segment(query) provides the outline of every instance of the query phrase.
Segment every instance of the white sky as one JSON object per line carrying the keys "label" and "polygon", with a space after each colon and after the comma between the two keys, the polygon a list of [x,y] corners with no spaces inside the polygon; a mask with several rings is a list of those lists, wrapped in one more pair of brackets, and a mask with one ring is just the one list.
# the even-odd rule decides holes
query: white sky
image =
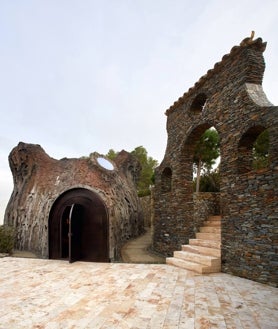
{"label": "white sky", "polygon": [[165,110],[185,92],[218,61],[253,30],[268,43],[265,53],[266,68],[263,86],[268,99],[278,105],[278,39],[277,34],[278,0],[236,0],[232,1],[214,0],[27,0],[0,0],[0,109],[1,113],[0,130],[0,225],[13,187],[12,177],[8,164],[8,154],[20,141],[40,144],[49,155],[55,158],[87,156],[94,151],[106,154],[111,147],[116,151],[125,150],[130,151],[141,145],[147,149],[148,154],[160,162],[163,158],[167,142]]}

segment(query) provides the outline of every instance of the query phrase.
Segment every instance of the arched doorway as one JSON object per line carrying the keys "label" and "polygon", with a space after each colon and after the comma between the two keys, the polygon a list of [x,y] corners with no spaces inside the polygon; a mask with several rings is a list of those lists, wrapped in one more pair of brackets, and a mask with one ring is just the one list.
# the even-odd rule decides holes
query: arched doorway
{"label": "arched doorway", "polygon": [[64,259],[73,262],[78,260],[100,262],[109,262],[108,233],[108,218],[105,205],[97,194],[89,190],[81,188],[77,188],[68,191],[64,193],[56,200],[51,209],[49,217],[49,259]]}

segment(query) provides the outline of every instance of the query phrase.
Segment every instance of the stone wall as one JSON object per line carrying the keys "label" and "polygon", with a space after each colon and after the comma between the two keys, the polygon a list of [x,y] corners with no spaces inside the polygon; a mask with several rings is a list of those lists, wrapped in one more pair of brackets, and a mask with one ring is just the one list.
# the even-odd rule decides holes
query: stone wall
{"label": "stone wall", "polygon": [[148,196],[140,197],[140,200],[142,208],[144,219],[144,225],[146,228],[152,226],[153,209],[153,205],[152,196],[150,195]]}
{"label": "stone wall", "polygon": [[194,204],[193,219],[194,227],[193,229],[195,233],[199,232],[199,227],[203,226],[203,222],[208,219],[209,216],[215,215],[219,215],[220,213],[220,193],[204,192],[200,192],[198,193],[194,193],[193,196],[193,206]]}
{"label": "stone wall", "polygon": [[[210,215],[220,215],[220,193],[212,193],[208,192],[202,193],[192,193],[192,211],[189,216],[187,226],[182,220],[178,222],[175,218],[170,216],[170,212],[163,223],[161,220],[166,212],[167,208],[166,198],[164,197],[160,204],[160,208],[158,205],[159,200],[156,198],[154,207],[156,216],[160,210],[160,220],[159,222],[155,216],[155,232],[154,243],[156,252],[162,252],[166,256],[172,256],[173,251],[180,250],[182,244],[187,244],[190,238],[195,238],[195,233],[197,233],[205,220],[207,220]],[[182,239],[180,233],[185,231],[189,227],[193,233],[186,238]],[[163,242],[160,245],[158,240],[167,241],[166,247]],[[176,208],[170,207],[176,211],[178,204],[175,204]]]}
{"label": "stone wall", "polygon": [[[129,239],[140,235],[144,229],[143,217],[141,206],[134,183],[140,172],[140,164],[135,158],[125,151],[120,152],[114,163],[95,152],[88,157],[76,159],[65,159],[57,160],[49,157],[39,145],[20,143],[10,153],[9,159],[14,181],[14,188],[6,210],[4,223],[16,227],[17,236],[15,247],[20,250],[26,250],[34,252],[39,256],[45,258],[50,258],[49,250],[52,242],[50,236],[50,225],[53,220],[53,238],[62,230],[62,224],[56,223],[61,221],[65,211],[72,203],[80,203],[90,218],[86,219],[90,226],[90,221],[95,220],[94,229],[102,226],[105,236],[100,248],[108,248],[108,257],[110,261],[119,259],[121,246]],[[58,250],[61,243],[58,236],[58,241],[55,245]],[[58,218],[52,218],[51,214],[56,211]],[[60,251],[54,251],[54,257],[58,257]],[[86,234],[86,227],[83,227],[84,237]],[[87,237],[89,245],[90,237]]]}
{"label": "stone wall", "polygon": [[[278,131],[277,108],[268,101],[262,89],[262,83],[265,66],[263,55],[266,45],[261,38],[254,40],[246,38],[218,63],[166,111],[168,139],[164,158],[156,172],[156,184],[154,194],[155,207],[154,224],[154,248],[165,255],[172,255],[174,250],[179,250],[181,244],[188,243],[189,238],[193,238],[196,228],[192,219],[194,211],[194,195],[192,189],[192,162],[195,144],[207,128],[214,127],[219,134],[221,158],[220,173],[221,180],[220,191],[220,210],[222,217],[222,271],[262,282],[277,285],[277,263],[278,184],[277,180],[278,164]],[[263,170],[253,170],[251,161],[253,144],[260,133],[267,129],[269,136],[269,165]]]}
{"label": "stone wall", "polygon": [[[269,170],[262,170],[255,173],[250,173],[236,177],[235,182],[228,191],[223,192],[223,198],[228,195],[230,203],[222,202],[223,219],[222,220],[222,268],[223,272],[245,277],[257,281],[264,283],[269,283],[277,287],[278,281],[278,239],[277,235],[278,225],[277,202],[278,183],[277,174],[272,176]],[[267,182],[271,178],[271,185]]]}

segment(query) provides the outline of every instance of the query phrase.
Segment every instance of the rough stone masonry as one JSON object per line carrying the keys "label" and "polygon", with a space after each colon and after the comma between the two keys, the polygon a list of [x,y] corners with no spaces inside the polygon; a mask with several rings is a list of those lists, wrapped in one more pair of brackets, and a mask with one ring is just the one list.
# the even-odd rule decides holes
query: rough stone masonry
{"label": "rough stone masonry", "polygon": [[[164,158],[156,172],[156,182],[154,194],[155,209],[154,222],[154,249],[171,257],[173,250],[179,250],[182,244],[187,244],[189,239],[195,237],[196,224],[194,220],[194,201],[192,187],[192,171],[194,148],[201,135],[210,127],[214,127],[219,134],[221,157],[220,174],[221,178],[219,211],[222,216],[222,271],[261,282],[277,285],[278,265],[277,249],[278,237],[278,134],[277,106],[273,106],[267,99],[262,88],[262,83],[265,66],[263,55],[267,44],[260,39],[246,38],[210,70],[166,111],[168,140]],[[267,129],[269,135],[268,166],[260,171],[252,168],[252,149],[257,136]]]}
{"label": "rough stone masonry", "polygon": [[127,152],[121,151],[113,162],[97,153],[93,153],[88,157],[73,159],[66,158],[59,160],[49,157],[39,145],[20,143],[10,152],[9,161],[14,181],[14,188],[6,210],[4,223],[16,227],[16,248],[20,250],[27,250],[36,253],[39,257],[57,259],[63,259],[91,261],[110,261],[119,260],[121,247],[125,241],[142,233],[144,229],[144,225],[141,206],[137,194],[135,184],[141,169],[140,162]]}

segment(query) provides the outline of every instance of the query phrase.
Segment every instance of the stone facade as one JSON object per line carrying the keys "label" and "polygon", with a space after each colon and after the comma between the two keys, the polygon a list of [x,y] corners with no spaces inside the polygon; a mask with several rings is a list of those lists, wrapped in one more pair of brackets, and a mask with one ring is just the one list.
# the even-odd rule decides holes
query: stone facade
{"label": "stone facade", "polygon": [[[98,261],[111,261],[118,260],[120,256],[120,250],[124,242],[133,237],[140,235],[144,229],[142,210],[135,186],[135,182],[141,170],[139,162],[127,152],[122,151],[113,162],[95,152],[87,158],[71,159],[66,158],[59,160],[49,157],[39,145],[20,143],[10,153],[9,159],[14,181],[14,189],[6,210],[4,223],[15,227],[17,231],[16,249],[31,251],[44,258],[68,258],[68,241],[64,243],[62,239],[67,239],[69,219],[71,215],[73,237],[78,235],[83,244],[78,246],[72,244],[72,253],[79,253],[78,259]],[[91,255],[85,254],[91,249]]]}
{"label": "stone facade", "polygon": [[[192,162],[195,144],[207,128],[214,127],[220,136],[221,163],[220,168],[221,183],[219,201],[220,205],[219,212],[222,216],[222,271],[265,283],[277,285],[278,262],[277,255],[278,189],[278,131],[277,108],[268,101],[262,89],[262,83],[265,66],[263,54],[267,44],[260,38],[253,40],[247,37],[240,45],[233,47],[231,51],[177,101],[166,111],[168,140],[164,159],[156,171],[154,230],[154,248],[166,256],[171,256],[173,251],[180,249],[181,244],[187,244],[201,224],[194,216],[194,195],[192,189]],[[253,144],[259,134],[267,129],[270,141],[268,153],[270,165],[260,170],[254,170],[252,166],[252,152]]]}

